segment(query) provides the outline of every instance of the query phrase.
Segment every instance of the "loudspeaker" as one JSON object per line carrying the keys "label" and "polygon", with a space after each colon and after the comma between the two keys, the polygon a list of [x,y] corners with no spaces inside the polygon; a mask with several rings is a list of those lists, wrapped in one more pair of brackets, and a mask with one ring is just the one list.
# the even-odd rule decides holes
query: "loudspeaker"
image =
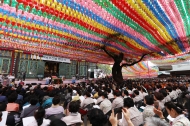
{"label": "loudspeaker", "polygon": [[90,72],[90,78],[94,78],[94,72]]}

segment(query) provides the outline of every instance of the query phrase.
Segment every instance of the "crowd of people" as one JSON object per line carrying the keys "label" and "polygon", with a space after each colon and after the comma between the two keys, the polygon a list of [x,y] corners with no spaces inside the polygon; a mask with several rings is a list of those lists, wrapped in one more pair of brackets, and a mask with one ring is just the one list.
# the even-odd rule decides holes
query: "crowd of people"
{"label": "crowd of people", "polygon": [[[126,80],[121,84],[115,84],[112,78],[107,77],[105,78],[94,81],[84,82],[76,84],[44,85],[39,84],[34,86],[30,85],[25,86],[22,84],[4,86],[0,84],[0,122],[3,118],[3,112],[7,111],[8,115],[6,121],[6,126],[20,126],[24,125],[29,126],[73,126],[88,125],[89,123],[93,126],[170,126],[190,126],[189,118],[190,110],[189,78],[166,78],[162,79],[158,78],[150,79]],[[26,125],[23,121],[28,118],[32,118]]]}

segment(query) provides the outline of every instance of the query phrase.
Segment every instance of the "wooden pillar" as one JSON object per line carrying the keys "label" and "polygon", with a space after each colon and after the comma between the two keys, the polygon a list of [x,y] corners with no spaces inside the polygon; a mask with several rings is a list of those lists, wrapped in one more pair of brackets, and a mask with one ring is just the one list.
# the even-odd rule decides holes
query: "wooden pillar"
{"label": "wooden pillar", "polygon": [[11,76],[14,72],[15,70],[15,51],[13,51],[15,50],[11,51],[12,53],[11,58],[10,71]]}
{"label": "wooden pillar", "polygon": [[14,69],[15,77],[17,77],[19,66],[20,59],[20,55],[17,51],[17,56],[15,53],[14,59],[15,63],[14,61],[15,65]]}
{"label": "wooden pillar", "polygon": [[76,74],[80,75],[79,74],[78,67],[79,64],[77,60],[76,63]]}

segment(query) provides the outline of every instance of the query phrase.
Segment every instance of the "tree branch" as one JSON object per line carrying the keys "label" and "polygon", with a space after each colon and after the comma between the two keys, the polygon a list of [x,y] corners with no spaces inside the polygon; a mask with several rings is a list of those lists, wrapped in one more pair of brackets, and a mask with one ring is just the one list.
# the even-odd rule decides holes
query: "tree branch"
{"label": "tree branch", "polygon": [[102,47],[100,48],[103,49],[105,53],[114,59],[114,57],[111,53],[106,50],[106,46],[105,45]]}
{"label": "tree branch", "polygon": [[146,55],[147,55],[149,54],[146,54],[142,55],[142,56],[139,60],[129,64],[130,63],[125,63],[121,65],[121,67],[126,66],[131,66],[135,65],[135,64],[140,62]]}

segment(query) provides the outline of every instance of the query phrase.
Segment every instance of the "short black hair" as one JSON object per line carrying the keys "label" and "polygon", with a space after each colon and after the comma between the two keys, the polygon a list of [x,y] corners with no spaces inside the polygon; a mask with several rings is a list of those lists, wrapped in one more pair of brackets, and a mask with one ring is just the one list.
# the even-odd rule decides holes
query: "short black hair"
{"label": "short black hair", "polygon": [[43,123],[43,119],[45,115],[45,109],[41,107],[40,107],[35,111],[34,116],[38,125],[39,126]]}
{"label": "short black hair", "polygon": [[134,107],[134,103],[133,99],[129,98],[125,98],[124,101],[124,107],[131,108],[129,107]]}
{"label": "short black hair", "polygon": [[183,105],[177,104],[174,103],[170,101],[171,102],[167,102],[163,105],[168,109],[171,110],[173,108],[178,114],[182,114],[184,109]]}
{"label": "short black hair", "polygon": [[139,95],[139,91],[138,90],[134,90],[134,94]]}
{"label": "short black hair", "polygon": [[99,109],[95,108],[91,110],[88,117],[90,122],[92,125],[93,126],[103,126],[107,121],[106,122],[107,118],[106,115],[104,115],[103,111]]}
{"label": "short black hair", "polygon": [[18,94],[15,92],[14,92],[8,96],[8,102],[11,103],[15,102],[17,99]]}
{"label": "short black hair", "polygon": [[59,119],[56,119],[51,121],[49,126],[67,126],[65,122]]}
{"label": "short black hair", "polygon": [[121,96],[121,92],[119,90],[115,90],[113,93],[113,95],[117,96],[117,97]]}
{"label": "short black hair", "polygon": [[34,98],[33,96],[30,100],[30,104],[32,105],[36,105],[38,102],[38,98],[34,96]]}
{"label": "short black hair", "polygon": [[153,105],[154,103],[154,99],[153,95],[146,95],[145,98],[146,104],[149,105]]}
{"label": "short black hair", "polygon": [[172,92],[172,87],[171,86],[167,86],[166,89],[170,92]]}
{"label": "short black hair", "polygon": [[165,98],[168,94],[166,90],[166,89],[163,88],[158,91],[163,94],[163,95]]}
{"label": "short black hair", "polygon": [[102,92],[102,96],[105,98],[108,98],[107,92],[103,91],[105,92]]}
{"label": "short black hair", "polygon": [[142,87],[141,86],[137,86],[137,90],[140,91],[141,91]]}
{"label": "short black hair", "polygon": [[2,118],[3,113],[0,111],[0,118]]}
{"label": "short black hair", "polygon": [[127,97],[129,94],[127,90],[123,90],[123,92]]}
{"label": "short black hair", "polygon": [[164,98],[163,94],[159,92],[155,92],[154,95],[158,101],[159,99],[160,101],[164,99]]}
{"label": "short black hair", "polygon": [[71,103],[70,101],[69,108],[69,112],[74,113],[78,112],[78,111],[80,107],[80,103],[77,101],[72,101]]}
{"label": "short black hair", "polygon": [[110,93],[111,93],[111,89],[109,88],[107,88],[107,92]]}
{"label": "short black hair", "polygon": [[55,96],[52,101],[53,105],[56,105],[60,103],[60,97],[56,96]]}
{"label": "short black hair", "polygon": [[102,96],[102,92],[103,93],[100,89],[98,92],[98,96]]}
{"label": "short black hair", "polygon": [[91,97],[91,94],[87,91],[86,90],[85,94],[87,97]]}
{"label": "short black hair", "polygon": [[6,111],[7,105],[6,103],[2,102],[0,104],[0,111]]}

